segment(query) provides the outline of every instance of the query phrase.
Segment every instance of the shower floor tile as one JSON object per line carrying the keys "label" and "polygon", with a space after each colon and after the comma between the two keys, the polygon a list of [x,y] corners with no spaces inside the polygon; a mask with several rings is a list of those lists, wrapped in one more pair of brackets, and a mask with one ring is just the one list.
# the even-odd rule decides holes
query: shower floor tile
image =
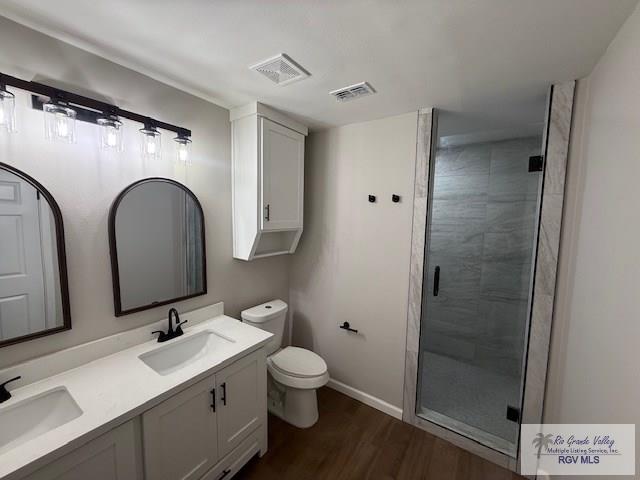
{"label": "shower floor tile", "polygon": [[[520,380],[516,377],[494,372],[438,354],[423,351],[422,368],[422,381],[419,402],[424,416],[441,425],[468,435],[481,442],[500,450],[514,450],[518,433],[518,424],[506,419],[507,405],[520,406]],[[446,416],[455,421],[446,426]],[[472,428],[465,428],[466,424]]]}

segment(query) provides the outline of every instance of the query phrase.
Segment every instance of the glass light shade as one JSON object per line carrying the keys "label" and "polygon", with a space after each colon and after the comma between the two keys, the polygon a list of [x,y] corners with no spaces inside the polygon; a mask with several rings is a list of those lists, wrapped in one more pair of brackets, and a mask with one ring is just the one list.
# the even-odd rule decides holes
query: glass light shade
{"label": "glass light shade", "polygon": [[75,143],[76,137],[75,129],[76,111],[66,106],[52,103],[47,103],[43,105],[45,124],[45,137],[49,140],[59,141],[67,143]]}
{"label": "glass light shade", "polygon": [[115,118],[100,118],[96,121],[100,127],[100,146],[102,150],[110,150],[119,152],[123,151],[123,124]]}
{"label": "glass light shade", "polygon": [[140,130],[141,134],[141,147],[143,160],[159,160],[161,157],[161,134],[155,127],[146,127]]}
{"label": "glass light shade", "polygon": [[15,104],[15,98],[13,94],[3,89],[4,90],[0,90],[0,130],[4,130],[11,133],[16,131]]}
{"label": "glass light shade", "polygon": [[177,137],[174,139],[177,144],[177,162],[189,165],[191,164],[191,145],[192,141],[186,137]]}

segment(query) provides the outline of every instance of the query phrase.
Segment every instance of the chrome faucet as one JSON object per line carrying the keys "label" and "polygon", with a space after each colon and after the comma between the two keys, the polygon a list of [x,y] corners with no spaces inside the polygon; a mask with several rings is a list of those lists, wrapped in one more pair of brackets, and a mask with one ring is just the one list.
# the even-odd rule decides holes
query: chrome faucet
{"label": "chrome faucet", "polygon": [[[176,338],[184,334],[181,325],[188,322],[187,320],[181,321],[180,320],[178,311],[174,308],[170,308],[168,315],[168,332],[158,331],[153,331],[152,334],[159,333],[157,342],[164,342]],[[175,316],[175,330],[174,327],[174,323],[173,319]]]}

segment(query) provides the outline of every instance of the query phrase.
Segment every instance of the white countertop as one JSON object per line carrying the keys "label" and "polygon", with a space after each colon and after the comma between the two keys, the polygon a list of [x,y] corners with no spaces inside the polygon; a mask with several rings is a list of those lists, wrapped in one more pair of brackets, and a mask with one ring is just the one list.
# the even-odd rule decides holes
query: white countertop
{"label": "white countertop", "polygon": [[157,373],[137,357],[142,354],[171,344],[172,342],[159,343],[155,340],[148,341],[25,386],[11,390],[12,399],[0,405],[1,409],[43,392],[62,386],[68,390],[83,412],[79,417],[69,422],[0,455],[0,479],[7,480],[17,478],[30,473],[98,436],[135,417],[174,394],[223,368],[243,356],[260,348],[268,342],[272,334],[250,326],[230,317],[221,315],[185,329],[185,334],[174,342],[208,329],[235,341],[220,351],[210,352],[181,369],[164,376]]}

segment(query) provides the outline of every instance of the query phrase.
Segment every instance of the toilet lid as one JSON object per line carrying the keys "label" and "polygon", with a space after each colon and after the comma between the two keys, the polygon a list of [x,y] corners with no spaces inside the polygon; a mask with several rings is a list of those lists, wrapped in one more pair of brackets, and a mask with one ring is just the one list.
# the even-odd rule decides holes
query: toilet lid
{"label": "toilet lid", "polygon": [[327,366],[324,360],[315,353],[305,349],[296,347],[287,347],[270,357],[272,364],[285,374],[300,377],[314,377],[322,375],[327,371]]}

